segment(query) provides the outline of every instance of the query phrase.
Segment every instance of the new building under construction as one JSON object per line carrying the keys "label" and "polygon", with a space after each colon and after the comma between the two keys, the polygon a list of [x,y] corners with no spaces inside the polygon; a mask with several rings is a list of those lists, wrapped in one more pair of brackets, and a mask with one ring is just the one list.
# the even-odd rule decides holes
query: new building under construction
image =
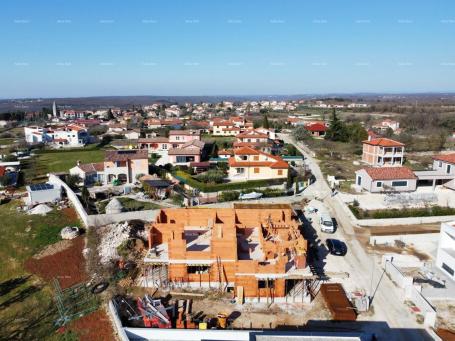
{"label": "new building under construction", "polygon": [[313,277],[306,264],[307,250],[307,242],[300,233],[299,223],[290,205],[278,204],[234,204],[233,208],[197,208],[163,209],[158,213],[156,220],[149,225],[149,249],[144,261],[144,270],[141,280],[143,286],[154,287],[185,287],[214,289],[222,291],[230,291],[239,300],[254,298],[270,301],[292,297],[294,301],[307,296],[307,280]]}

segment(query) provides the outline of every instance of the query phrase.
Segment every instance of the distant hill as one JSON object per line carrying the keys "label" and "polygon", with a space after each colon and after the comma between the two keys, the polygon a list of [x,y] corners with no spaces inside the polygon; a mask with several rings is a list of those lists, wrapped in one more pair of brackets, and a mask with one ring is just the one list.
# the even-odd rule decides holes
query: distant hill
{"label": "distant hill", "polygon": [[173,104],[182,104],[186,102],[195,103],[205,102],[214,103],[222,101],[229,101],[238,102],[252,100],[287,100],[312,99],[342,98],[360,101],[370,102],[379,100],[382,101],[394,101],[407,102],[420,101],[435,102],[455,101],[455,93],[430,93],[408,94],[390,94],[368,93],[356,93],[354,94],[317,94],[295,95],[263,95],[241,96],[110,96],[88,97],[62,98],[35,98],[13,99],[0,99],[0,113],[14,111],[39,111],[44,107],[51,108],[54,100],[55,100],[60,109],[65,109],[84,110],[114,107],[124,109],[131,108],[132,106],[149,105],[154,103]]}

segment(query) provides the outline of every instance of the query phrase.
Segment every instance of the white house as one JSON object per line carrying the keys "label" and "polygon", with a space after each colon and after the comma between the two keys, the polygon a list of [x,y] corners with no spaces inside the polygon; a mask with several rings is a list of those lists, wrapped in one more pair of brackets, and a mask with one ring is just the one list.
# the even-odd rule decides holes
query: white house
{"label": "white house", "polygon": [[30,144],[37,143],[50,143],[64,147],[81,147],[90,142],[90,136],[84,127],[74,124],[69,124],[69,125],[54,127],[40,127],[36,126],[24,127],[25,141]]}
{"label": "white house", "polygon": [[440,237],[438,247],[436,262],[436,266],[442,270],[447,276],[453,280],[455,280],[455,221],[450,222],[446,222],[441,224]]}

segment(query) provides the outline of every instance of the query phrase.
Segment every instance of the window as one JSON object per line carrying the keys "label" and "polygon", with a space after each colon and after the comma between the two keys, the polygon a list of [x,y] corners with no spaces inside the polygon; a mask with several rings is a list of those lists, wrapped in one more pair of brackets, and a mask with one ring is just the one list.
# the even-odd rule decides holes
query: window
{"label": "window", "polygon": [[240,157],[241,159],[242,160],[247,161],[248,160],[248,156],[245,155]]}
{"label": "window", "polygon": [[447,174],[450,174],[451,172],[451,165],[447,165],[446,170]]}
{"label": "window", "polygon": [[408,185],[407,181],[392,181],[392,187],[406,187]]}
{"label": "window", "polygon": [[260,172],[260,169],[258,168],[254,168],[254,173],[256,174]]}
{"label": "window", "polygon": [[376,187],[379,187],[377,188],[382,187],[382,183],[383,182],[379,181],[376,183]]}
{"label": "window", "polygon": [[254,161],[259,161],[259,156],[257,155],[255,156],[254,157]]}
{"label": "window", "polygon": [[182,163],[187,162],[187,157],[185,156],[177,156],[176,158],[176,162],[178,163]]}
{"label": "window", "polygon": [[180,136],[176,136],[175,139],[177,141],[181,140],[180,139]]}
{"label": "window", "polygon": [[259,280],[258,283],[258,287],[259,289],[270,288],[274,288],[274,280]]}
{"label": "window", "polygon": [[356,182],[359,187],[361,184],[361,177],[359,176],[358,175],[357,180]]}
{"label": "window", "polygon": [[439,161],[438,163],[438,167],[440,167],[441,169],[442,165],[442,161]]}
{"label": "window", "polygon": [[167,149],[167,144],[162,144],[162,149]]}
{"label": "window", "polygon": [[187,266],[187,273],[190,274],[201,274],[208,273],[210,268],[210,266],[203,265],[201,266],[197,265],[199,266]]}
{"label": "window", "polygon": [[446,264],[444,263],[442,263],[442,268],[448,273],[452,276],[454,276],[455,273],[453,269]]}
{"label": "window", "polygon": [[237,175],[238,174],[243,174],[244,172],[244,168],[236,168]]}
{"label": "window", "polygon": [[278,175],[283,175],[283,170],[281,169],[279,170],[278,171]]}

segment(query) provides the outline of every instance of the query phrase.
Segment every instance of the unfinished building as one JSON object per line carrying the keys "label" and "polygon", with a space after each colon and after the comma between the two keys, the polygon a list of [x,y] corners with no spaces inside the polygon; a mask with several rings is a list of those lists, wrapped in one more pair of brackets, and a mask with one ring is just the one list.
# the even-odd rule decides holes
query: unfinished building
{"label": "unfinished building", "polygon": [[290,205],[273,205],[235,204],[233,208],[198,208],[162,209],[157,216],[156,221],[149,224],[149,249],[144,261],[145,272],[142,277],[142,285],[157,287],[184,287],[217,289],[223,291],[229,291],[240,300],[254,298],[274,301],[279,298],[298,297],[307,297],[307,280],[313,277],[306,264],[307,242],[300,233],[299,224]]}

